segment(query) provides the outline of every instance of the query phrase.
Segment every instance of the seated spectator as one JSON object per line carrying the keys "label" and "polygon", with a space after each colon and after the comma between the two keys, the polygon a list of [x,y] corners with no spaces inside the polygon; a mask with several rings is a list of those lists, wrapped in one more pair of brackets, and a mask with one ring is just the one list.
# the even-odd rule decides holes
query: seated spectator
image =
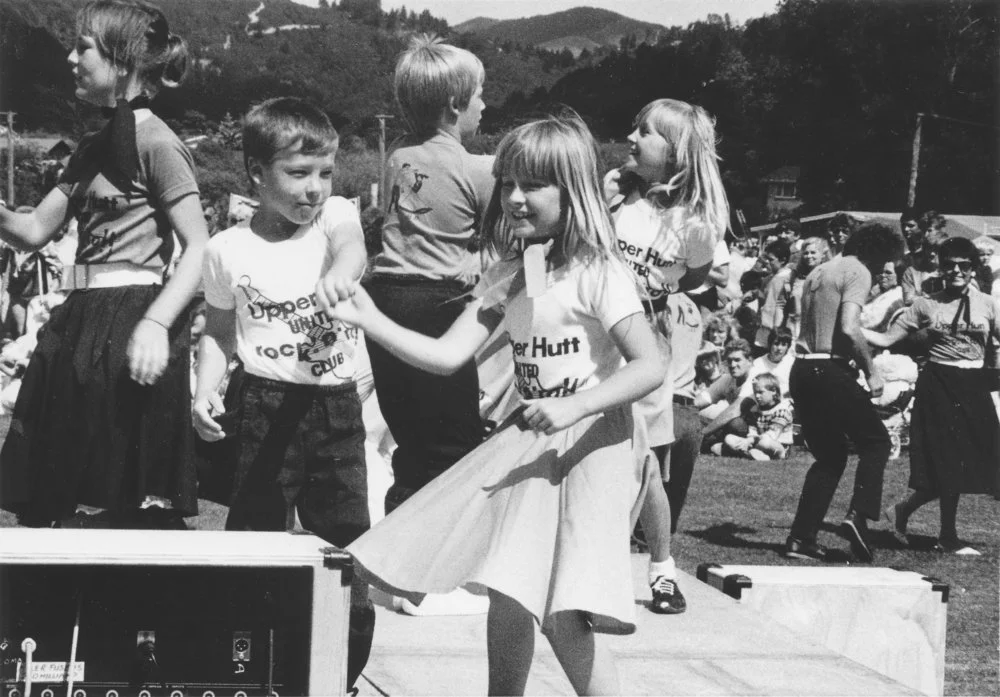
{"label": "seated spectator", "polygon": [[886,330],[897,311],[904,307],[902,287],[899,280],[905,272],[906,266],[901,262],[890,262],[885,263],[883,268],[873,280],[875,281],[868,299],[861,311],[860,318],[861,326],[867,329],[882,332]]}
{"label": "seated spectator", "polygon": [[740,456],[762,461],[784,458],[792,444],[793,436],[793,411],[791,401],[782,397],[780,383],[775,375],[763,372],[752,379],[753,397],[744,398],[741,402],[742,418],[749,428],[746,437],[731,433],[725,436],[723,442],[712,445],[712,452],[717,455]]}
{"label": "seated spectator", "polygon": [[748,379],[751,353],[749,343],[742,339],[737,339],[728,342],[723,352],[723,362],[727,371],[695,397],[694,406],[699,409],[703,419],[708,422],[703,433],[707,441],[703,446],[703,452],[709,452],[708,448],[716,442],[721,442],[725,435],[732,433],[745,436],[747,432],[747,426],[741,416],[739,394]]}
{"label": "seated spectator", "polygon": [[789,378],[792,365],[795,360],[795,354],[790,350],[793,342],[792,332],[786,327],[781,326],[770,330],[767,341],[767,353],[754,359],[749,370],[747,383],[745,383],[741,393],[741,397],[748,397],[751,392],[751,382],[755,377],[766,373],[776,376],[779,382],[781,399],[789,398]]}
{"label": "seated spectator", "polygon": [[699,393],[706,389],[716,380],[722,375],[721,362],[721,354],[714,344],[706,343],[701,348],[695,362],[695,394]]}
{"label": "seated spectator", "polygon": [[714,345],[720,353],[731,339],[737,338],[735,329],[732,318],[728,313],[722,312],[714,312],[705,321],[703,333],[703,344],[702,349],[707,348],[707,344]]}

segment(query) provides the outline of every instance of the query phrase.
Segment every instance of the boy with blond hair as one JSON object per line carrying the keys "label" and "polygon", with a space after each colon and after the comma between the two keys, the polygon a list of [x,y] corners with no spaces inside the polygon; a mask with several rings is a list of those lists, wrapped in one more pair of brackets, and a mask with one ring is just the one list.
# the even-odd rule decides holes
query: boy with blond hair
{"label": "boy with blond hair", "polygon": [[[324,308],[348,297],[367,260],[357,208],[344,198],[330,195],[339,136],[322,110],[300,99],[278,97],[254,106],[244,118],[243,139],[245,167],[261,202],[253,217],[217,234],[209,242],[204,259],[204,286],[207,305],[205,330],[199,346],[197,382],[192,410],[195,429],[205,441],[219,441],[232,431],[238,452],[226,528],[230,530],[283,530],[295,528],[296,516],[304,528],[336,546],[345,547],[369,528],[364,422],[355,377],[358,330],[333,320]],[[348,688],[357,680],[370,651],[375,615],[364,583],[356,581],[352,589],[348,654]],[[217,391],[234,348],[242,364],[237,385],[236,414],[226,414]]]}
{"label": "boy with blond hair", "polygon": [[[461,142],[476,132],[483,110],[482,92],[485,75],[481,61],[471,53],[428,36],[415,37],[397,61],[394,84],[396,99],[411,131],[396,144],[389,157],[385,183],[386,215],[382,232],[383,251],[376,257],[366,287],[378,309],[400,325],[436,337],[442,335],[462,312],[480,267],[474,237],[493,191],[492,157],[469,155]],[[479,444],[483,434],[478,408],[479,389],[476,365],[471,361],[451,376],[433,375],[404,363],[374,342],[368,345],[373,375],[383,415],[398,446],[391,461],[395,480],[385,499],[388,513]]]}

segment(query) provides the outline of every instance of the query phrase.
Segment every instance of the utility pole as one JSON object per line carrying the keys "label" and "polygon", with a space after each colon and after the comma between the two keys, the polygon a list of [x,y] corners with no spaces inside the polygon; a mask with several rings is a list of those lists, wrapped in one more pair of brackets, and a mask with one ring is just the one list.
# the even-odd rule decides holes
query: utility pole
{"label": "utility pole", "polygon": [[911,170],[907,203],[908,207],[912,209],[915,205],[915,201],[918,173],[922,131],[922,126],[924,115],[923,113],[917,113],[916,127],[912,147]]}
{"label": "utility pole", "polygon": [[6,204],[9,209],[15,209],[14,168],[14,122],[15,112],[9,111],[7,112],[0,112],[0,115],[6,116],[7,126],[7,147],[8,151],[7,164],[7,195]]}
{"label": "utility pole", "polygon": [[378,119],[380,128],[379,135],[379,180],[377,189],[378,193],[377,200],[373,201],[371,205],[376,206],[380,205],[384,198],[385,173],[386,157],[386,121],[394,116],[387,114],[376,114],[374,117]]}

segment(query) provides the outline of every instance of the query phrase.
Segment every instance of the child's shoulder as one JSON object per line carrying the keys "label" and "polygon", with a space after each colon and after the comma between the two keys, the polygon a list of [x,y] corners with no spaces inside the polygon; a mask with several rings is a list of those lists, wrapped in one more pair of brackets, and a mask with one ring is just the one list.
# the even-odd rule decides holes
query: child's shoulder
{"label": "child's shoulder", "polygon": [[360,215],[357,204],[352,200],[339,196],[330,196],[324,203],[323,207],[320,214],[323,218],[336,222],[340,222],[350,220],[360,220]]}

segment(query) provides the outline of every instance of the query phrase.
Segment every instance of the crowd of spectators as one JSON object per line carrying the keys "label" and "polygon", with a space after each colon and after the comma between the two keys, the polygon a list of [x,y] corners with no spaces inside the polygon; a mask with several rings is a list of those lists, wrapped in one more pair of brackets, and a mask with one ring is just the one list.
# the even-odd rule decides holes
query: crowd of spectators
{"label": "crowd of spectators", "polygon": [[[808,275],[818,266],[840,254],[847,239],[863,221],[843,212],[830,218],[824,230],[803,235],[799,220],[790,217],[780,220],[761,237],[727,238],[727,254],[716,254],[715,268],[728,271],[728,277],[713,281],[716,300],[710,311],[700,302],[705,319],[703,343],[697,361],[697,403],[706,429],[702,453],[776,460],[787,456],[797,431],[788,385],[789,373],[795,359],[802,294]],[[937,249],[949,237],[946,218],[933,210],[920,213],[907,209],[900,218],[900,231],[908,249],[904,258],[887,264],[874,277],[870,295],[860,314],[863,328],[877,332],[886,332],[916,298],[928,296],[943,288],[944,279],[938,268]],[[875,403],[892,436],[895,457],[907,443],[908,419],[916,376],[928,350],[926,334],[917,330],[875,359],[890,388]],[[1000,269],[1000,259],[994,258],[994,243],[985,236],[973,241],[979,254],[972,284],[979,290],[1000,300],[1000,283],[993,282]],[[782,412],[777,424],[767,416],[773,409]],[[786,428],[783,415],[791,416]]]}

